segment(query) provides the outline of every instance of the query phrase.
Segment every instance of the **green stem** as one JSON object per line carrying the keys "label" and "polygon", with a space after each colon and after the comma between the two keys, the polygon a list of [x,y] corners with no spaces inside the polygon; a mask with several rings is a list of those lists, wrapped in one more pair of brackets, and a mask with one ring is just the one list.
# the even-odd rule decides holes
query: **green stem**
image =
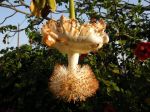
{"label": "green stem", "polygon": [[70,18],[75,19],[75,11],[74,4],[74,0],[69,0],[69,8],[70,14]]}

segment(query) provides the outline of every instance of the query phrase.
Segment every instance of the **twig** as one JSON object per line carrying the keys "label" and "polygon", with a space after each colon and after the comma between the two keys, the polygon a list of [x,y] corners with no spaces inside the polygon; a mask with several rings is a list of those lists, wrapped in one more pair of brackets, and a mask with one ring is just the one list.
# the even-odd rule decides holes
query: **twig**
{"label": "twig", "polygon": [[6,0],[6,2],[12,6],[14,5],[10,2],[11,1]]}
{"label": "twig", "polygon": [[8,30],[6,31],[13,32],[19,32],[25,30],[27,28],[23,28],[19,30]]}
{"label": "twig", "polygon": [[29,7],[23,0],[19,0],[21,4],[22,5],[29,8]]}
{"label": "twig", "polygon": [[4,19],[0,24],[1,25],[9,18],[15,15],[17,12],[15,11],[12,15],[8,16],[5,18]]}
{"label": "twig", "polygon": [[29,13],[22,11],[12,6],[5,4],[0,4],[0,6],[6,8],[11,9],[15,11],[26,15],[31,15]]}
{"label": "twig", "polygon": [[56,10],[55,14],[56,13],[69,13],[69,11],[67,10]]}
{"label": "twig", "polygon": [[146,0],[143,1],[145,1],[149,3],[150,3],[150,1]]}
{"label": "twig", "polygon": [[14,37],[15,36],[17,32],[14,32],[14,34],[8,36],[10,37]]}

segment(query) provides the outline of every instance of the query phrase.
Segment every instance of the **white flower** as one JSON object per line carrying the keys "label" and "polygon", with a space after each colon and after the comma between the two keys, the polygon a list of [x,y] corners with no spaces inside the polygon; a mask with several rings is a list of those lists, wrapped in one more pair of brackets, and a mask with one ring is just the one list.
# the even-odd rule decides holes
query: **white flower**
{"label": "white flower", "polygon": [[96,50],[102,47],[104,45],[102,44],[108,43],[109,39],[107,34],[105,32],[106,25],[103,19],[100,20],[96,23],[94,23],[80,24],[77,20],[73,19],[67,19],[63,16],[61,16],[60,20],[56,21],[55,20],[51,20],[47,21],[47,23],[43,25],[42,29],[43,41],[46,45],[54,47],[64,53],[74,52],[83,53],[87,53],[91,51]]}

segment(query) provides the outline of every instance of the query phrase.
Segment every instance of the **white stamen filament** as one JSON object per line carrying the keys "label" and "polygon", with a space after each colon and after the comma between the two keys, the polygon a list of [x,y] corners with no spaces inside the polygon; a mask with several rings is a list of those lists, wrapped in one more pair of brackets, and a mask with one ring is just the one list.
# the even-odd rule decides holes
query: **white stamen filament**
{"label": "white stamen filament", "polygon": [[79,58],[79,53],[78,53],[70,52],[72,53],[68,53],[68,69],[73,72],[77,67]]}

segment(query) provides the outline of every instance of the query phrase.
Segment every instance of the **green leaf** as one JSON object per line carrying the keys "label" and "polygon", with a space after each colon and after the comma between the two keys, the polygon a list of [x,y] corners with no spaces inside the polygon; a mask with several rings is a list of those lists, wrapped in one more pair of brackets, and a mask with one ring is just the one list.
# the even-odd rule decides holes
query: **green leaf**
{"label": "green leaf", "polygon": [[120,74],[120,73],[119,69],[113,69],[112,72],[116,74]]}
{"label": "green leaf", "polygon": [[116,85],[118,84],[114,83],[112,85],[114,90],[119,92],[120,90],[120,88]]}
{"label": "green leaf", "polygon": [[17,64],[17,67],[18,69],[22,67],[22,65],[19,61]]}

